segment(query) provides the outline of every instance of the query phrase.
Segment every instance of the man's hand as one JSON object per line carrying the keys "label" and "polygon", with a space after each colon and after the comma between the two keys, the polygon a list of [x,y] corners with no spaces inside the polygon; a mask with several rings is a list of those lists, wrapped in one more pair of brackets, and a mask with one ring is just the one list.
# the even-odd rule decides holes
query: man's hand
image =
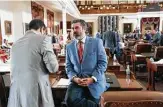
{"label": "man's hand", "polygon": [[77,77],[74,77],[73,80],[75,83],[80,84],[82,81],[82,79]]}
{"label": "man's hand", "polygon": [[92,78],[83,78],[82,80],[81,78],[81,82],[77,85],[84,86],[88,86],[94,82],[94,79]]}

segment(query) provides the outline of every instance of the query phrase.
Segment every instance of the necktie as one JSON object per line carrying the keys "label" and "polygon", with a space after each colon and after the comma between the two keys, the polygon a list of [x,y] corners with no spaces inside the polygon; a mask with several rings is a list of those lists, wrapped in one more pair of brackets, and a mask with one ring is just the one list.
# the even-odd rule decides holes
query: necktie
{"label": "necktie", "polygon": [[82,62],[83,52],[83,45],[82,41],[79,41],[78,44],[78,53],[80,64]]}

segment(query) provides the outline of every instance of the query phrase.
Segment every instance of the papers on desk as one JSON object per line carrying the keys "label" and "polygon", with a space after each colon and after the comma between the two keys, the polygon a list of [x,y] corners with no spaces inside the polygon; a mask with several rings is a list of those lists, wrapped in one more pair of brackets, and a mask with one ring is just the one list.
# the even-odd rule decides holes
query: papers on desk
{"label": "papers on desk", "polygon": [[163,64],[163,59],[161,59],[161,60],[153,62],[151,63],[158,64]]}
{"label": "papers on desk", "polygon": [[136,57],[140,57],[144,55],[139,54],[135,54]]}
{"label": "papers on desk", "polygon": [[57,86],[68,86],[70,84],[70,80],[68,79],[62,78],[58,81]]}
{"label": "papers on desk", "polygon": [[120,65],[118,62],[113,61],[113,66]]}
{"label": "papers on desk", "polygon": [[125,46],[123,42],[119,42],[119,46],[121,50],[122,49],[126,47]]}
{"label": "papers on desk", "polygon": [[10,72],[11,70],[10,64],[0,64],[0,72]]}
{"label": "papers on desk", "polygon": [[58,43],[54,43],[53,46],[54,49],[61,49],[60,45]]}

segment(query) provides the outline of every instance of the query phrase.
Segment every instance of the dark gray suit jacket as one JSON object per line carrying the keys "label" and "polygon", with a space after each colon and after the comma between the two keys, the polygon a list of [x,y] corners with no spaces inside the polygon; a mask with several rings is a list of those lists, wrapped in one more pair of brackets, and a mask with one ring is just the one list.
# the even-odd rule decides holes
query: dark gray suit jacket
{"label": "dark gray suit jacket", "polygon": [[105,48],[109,48],[112,53],[113,54],[115,50],[116,46],[116,40],[115,33],[112,31],[107,31],[103,34],[103,38],[101,39],[103,39],[103,43]]}
{"label": "dark gray suit jacket", "polygon": [[160,38],[160,45],[163,46],[163,33]]}

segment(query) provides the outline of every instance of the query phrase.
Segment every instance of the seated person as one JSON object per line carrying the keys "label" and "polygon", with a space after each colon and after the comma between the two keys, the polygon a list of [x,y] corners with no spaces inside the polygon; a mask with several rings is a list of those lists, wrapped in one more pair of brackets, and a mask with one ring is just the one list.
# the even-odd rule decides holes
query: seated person
{"label": "seated person", "polygon": [[149,31],[145,33],[145,40],[146,40],[150,42],[151,42],[151,36],[150,31]]}
{"label": "seated person", "polygon": [[163,46],[163,31],[161,31],[160,44],[160,46]]}
{"label": "seated person", "polygon": [[156,34],[154,34],[153,38],[152,43],[157,44],[159,44],[160,36],[161,36],[159,31],[157,31]]}
{"label": "seated person", "polygon": [[8,45],[8,40],[4,39],[4,43],[2,45],[2,49],[10,49],[11,48],[9,44]]}
{"label": "seated person", "polygon": [[86,30],[86,22],[83,20],[80,19],[72,21],[73,33],[75,38],[71,43],[67,44],[66,49],[66,72],[70,80],[72,81],[67,90],[67,92],[65,98],[66,103],[68,107],[99,107],[100,96],[107,88],[106,80],[104,72],[106,71],[107,65],[107,58],[105,50],[101,39],[93,38],[88,36],[87,37],[85,32]]}
{"label": "seated person", "polygon": [[99,29],[98,32],[96,34],[96,38],[102,39],[102,36]]}

